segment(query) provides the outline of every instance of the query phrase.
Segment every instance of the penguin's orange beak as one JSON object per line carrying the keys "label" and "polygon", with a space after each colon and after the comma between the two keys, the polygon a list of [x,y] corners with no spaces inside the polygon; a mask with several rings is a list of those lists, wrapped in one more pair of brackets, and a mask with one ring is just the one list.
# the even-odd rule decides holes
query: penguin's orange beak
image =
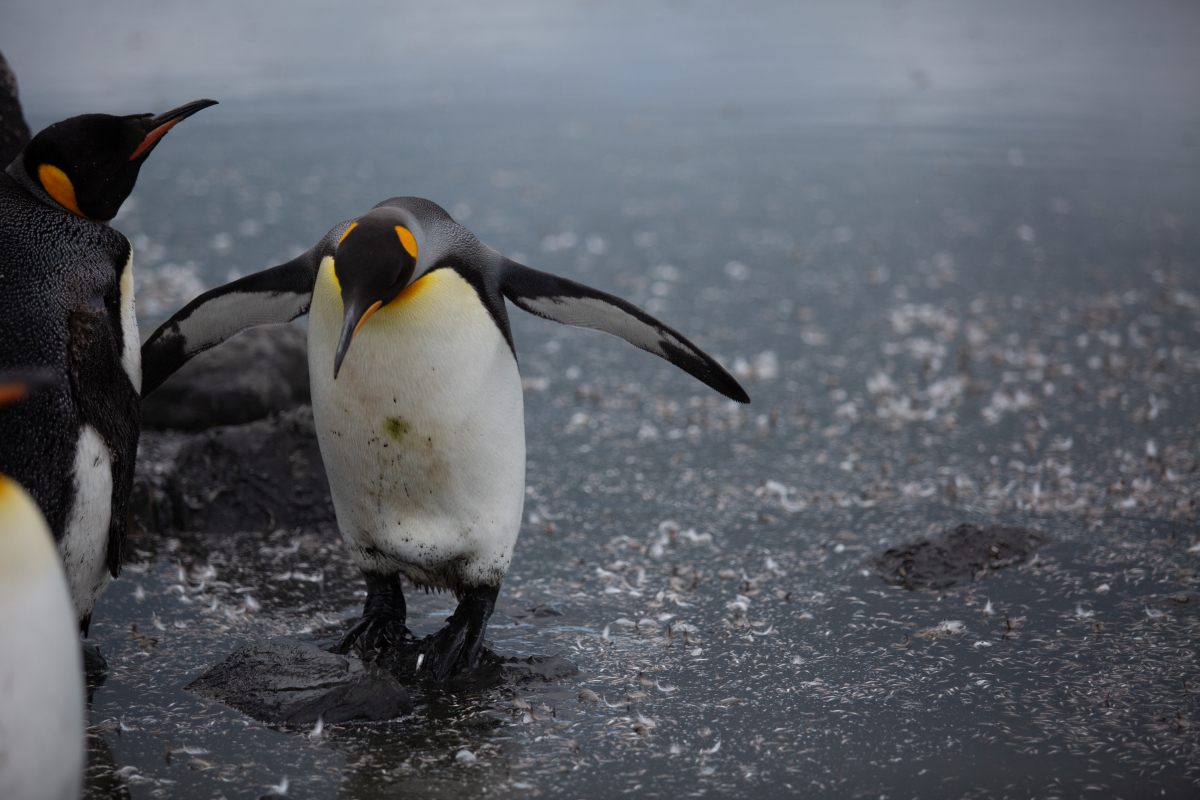
{"label": "penguin's orange beak", "polygon": [[356,309],[356,304],[352,303],[347,304],[342,333],[335,355],[334,378],[336,380],[341,365],[354,337],[369,318],[383,305],[382,301],[377,300],[360,313]]}
{"label": "penguin's orange beak", "polygon": [[0,405],[4,405],[21,400],[29,393],[29,387],[25,382],[0,383]]}
{"label": "penguin's orange beak", "polygon": [[20,401],[32,392],[56,386],[62,382],[64,376],[55,370],[48,368],[33,368],[0,373],[0,406]]}
{"label": "penguin's orange beak", "polygon": [[199,99],[191,102],[151,118],[152,127],[130,157],[128,161],[132,161],[147,153],[172,127],[188,117],[205,108],[215,105],[217,101],[209,99]]}

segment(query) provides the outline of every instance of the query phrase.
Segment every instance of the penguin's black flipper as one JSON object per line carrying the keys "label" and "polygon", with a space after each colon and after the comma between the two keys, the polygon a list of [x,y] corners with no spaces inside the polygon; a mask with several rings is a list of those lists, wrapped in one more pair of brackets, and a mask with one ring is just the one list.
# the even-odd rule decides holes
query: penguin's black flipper
{"label": "penguin's black flipper", "polygon": [[333,228],[312,248],[289,262],[253,274],[201,294],[159,327],[142,346],[142,396],[146,397],[192,358],[252,327],[290,322],[308,312],[314,283],[322,260],[326,256],[332,256],[343,233],[353,224],[353,220],[343,222]]}
{"label": "penguin's black flipper", "polygon": [[625,300],[560,277],[538,271],[504,258],[500,276],[500,289],[504,296],[527,312],[567,325],[598,330],[620,337],[637,347],[665,359],[730,399],[749,404],[750,398],[738,383],[722,366],[679,333]]}
{"label": "penguin's black flipper", "polygon": [[265,324],[286,323],[308,312],[315,275],[307,253],[289,262],[251,275],[201,294],[159,327],[142,346],[142,396],[146,397],[192,358],[250,328]]}
{"label": "penguin's black flipper", "polygon": [[69,377],[72,387],[71,393],[82,420],[93,427],[108,447],[112,461],[111,511],[107,541],[107,566],[113,578],[119,576],[123,545],[126,537],[128,501],[132,488],[139,435],[141,402],[137,391],[121,367],[122,347],[108,311],[100,303],[78,306],[69,318]]}

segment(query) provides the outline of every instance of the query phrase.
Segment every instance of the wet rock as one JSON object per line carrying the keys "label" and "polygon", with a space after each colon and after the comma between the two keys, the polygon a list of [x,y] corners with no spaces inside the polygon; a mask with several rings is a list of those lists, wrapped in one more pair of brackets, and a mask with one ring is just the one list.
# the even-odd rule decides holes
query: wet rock
{"label": "wet rock", "polygon": [[964,523],[934,540],[924,539],[885,551],[875,562],[876,573],[887,583],[910,589],[923,588],[942,589],[963,581],[972,580],[986,572],[1021,563],[1048,539],[1043,533],[1025,528],[991,526],[986,528]]}
{"label": "wet rock", "polygon": [[319,717],[327,724],[355,721],[374,721],[392,719],[412,712],[413,707],[407,692],[389,672],[373,664],[364,664],[357,658],[329,653],[311,643],[283,637],[249,643],[209,670],[185,688],[201,697],[222,702],[260,721],[272,724],[299,725],[314,724]]}
{"label": "wet rock", "polygon": [[136,522],[144,530],[170,529],[206,532],[270,531],[298,526],[333,526],[335,521],[326,477],[317,442],[311,408],[303,406],[274,417],[242,425],[224,426],[193,435],[145,433],[139,451],[139,462],[130,506]]}
{"label": "wet rock", "polygon": [[247,423],[306,404],[310,399],[305,330],[293,325],[274,325],[254,328],[193,359],[144,400],[142,408],[143,426],[150,429],[205,430],[215,426]]}
{"label": "wet rock", "polygon": [[[560,655],[519,657],[500,655],[485,647],[481,652],[479,665],[474,671],[453,675],[441,687],[453,691],[476,691],[502,684],[519,685],[533,683],[549,683],[578,675],[578,667]],[[422,646],[429,637],[423,639],[409,639],[396,643],[379,657],[379,662],[401,681],[407,684],[424,680],[428,675],[417,670],[416,665]]]}
{"label": "wet rock", "polygon": [[4,56],[0,53],[0,165],[7,166],[20,152],[31,138],[31,131],[24,117],[20,101],[16,78]]}

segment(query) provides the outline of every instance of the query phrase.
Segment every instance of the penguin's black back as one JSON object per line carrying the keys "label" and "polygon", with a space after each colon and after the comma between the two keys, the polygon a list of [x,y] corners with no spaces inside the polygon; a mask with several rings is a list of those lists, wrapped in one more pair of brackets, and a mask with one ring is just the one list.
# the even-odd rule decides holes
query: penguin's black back
{"label": "penguin's black back", "polygon": [[41,507],[56,538],[63,536],[74,495],[73,459],[82,425],[92,424],[109,447],[113,458],[113,528],[119,535],[109,543],[109,568],[116,574],[140,424],[137,392],[121,364],[123,342],[119,279],[131,253],[129,240],[109,227],[42,204],[5,173],[0,173],[0,328],[0,370],[47,366],[68,375],[69,380],[57,388],[32,395],[27,401],[0,409],[0,471],[12,476],[28,490]]}

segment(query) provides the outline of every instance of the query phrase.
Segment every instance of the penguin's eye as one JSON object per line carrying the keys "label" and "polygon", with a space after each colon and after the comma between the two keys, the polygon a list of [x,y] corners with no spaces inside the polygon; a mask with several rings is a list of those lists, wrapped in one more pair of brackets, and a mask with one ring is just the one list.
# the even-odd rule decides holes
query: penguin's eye
{"label": "penguin's eye", "polygon": [[418,256],[418,247],[414,236],[408,229],[402,226],[396,226],[395,229],[404,248],[415,261]]}

